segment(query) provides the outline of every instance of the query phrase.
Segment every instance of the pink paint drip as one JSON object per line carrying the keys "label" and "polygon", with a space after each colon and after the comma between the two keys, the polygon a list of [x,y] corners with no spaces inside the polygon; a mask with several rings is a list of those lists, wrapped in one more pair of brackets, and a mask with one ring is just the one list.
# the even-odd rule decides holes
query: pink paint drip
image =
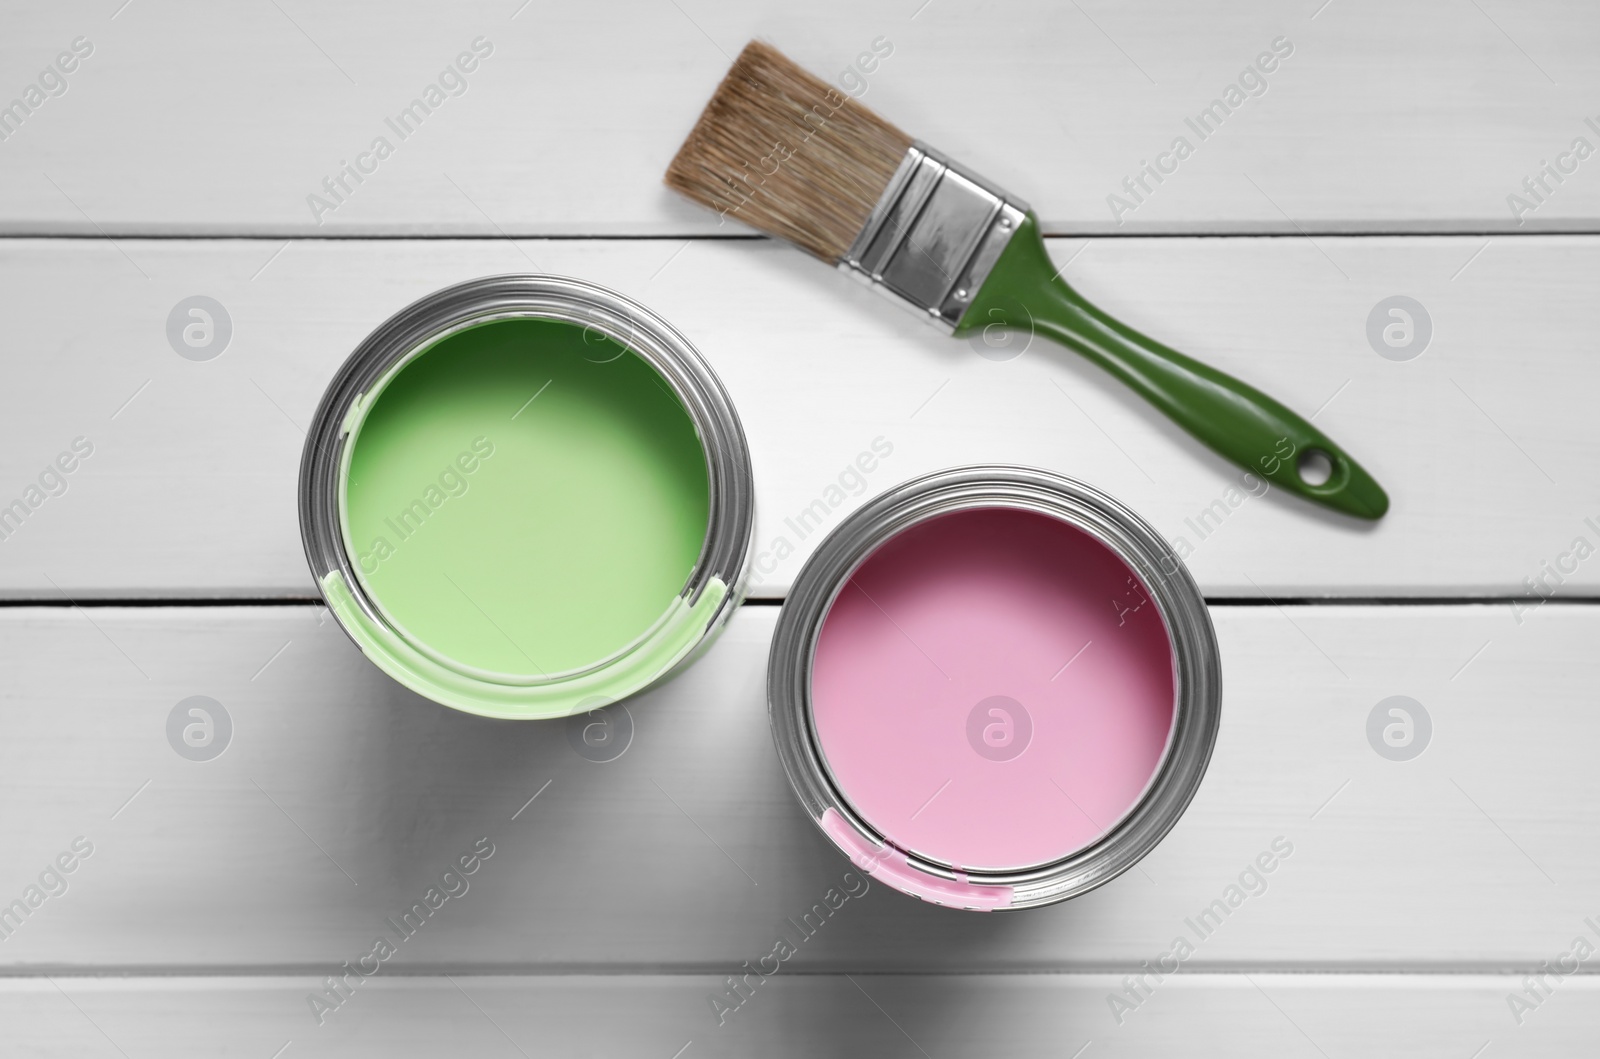
{"label": "pink paint drip", "polygon": [[825,809],[821,821],[823,829],[860,869],[902,891],[932,903],[978,911],[987,911],[1008,906],[1013,898],[1013,887],[972,884],[962,874],[954,881],[931,876],[909,865],[905,855],[891,846],[877,845],[868,841],[832,807]]}
{"label": "pink paint drip", "polygon": [[1087,533],[1043,514],[994,507],[958,512],[917,524],[883,545],[857,570],[826,616],[812,665],[812,707],[824,760],[852,809],[899,848],[966,870],[1012,870],[1050,863],[1095,843],[1136,805],[1163,756],[1174,714],[1173,656],[1166,627],[1143,585],[1115,553]]}

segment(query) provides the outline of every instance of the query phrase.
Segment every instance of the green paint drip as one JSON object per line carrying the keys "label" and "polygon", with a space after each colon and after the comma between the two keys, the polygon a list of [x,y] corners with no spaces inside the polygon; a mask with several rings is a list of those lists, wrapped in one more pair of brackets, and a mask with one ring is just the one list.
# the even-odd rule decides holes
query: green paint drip
{"label": "green paint drip", "polygon": [[726,587],[707,588],[692,608],[679,597],[701,552],[710,512],[705,454],[691,418],[662,378],[636,354],[596,333],[558,321],[517,317],[484,323],[445,337],[385,377],[351,409],[340,501],[345,542],[363,589],[393,629],[366,621],[338,574],[324,584],[330,598],[369,655],[402,683],[461,708],[501,716],[560,715],[586,697],[621,697],[647,684],[695,645],[718,608]]}
{"label": "green paint drip", "polygon": [[643,649],[575,678],[555,684],[522,686],[488,683],[468,677],[425,656],[386,627],[372,622],[357,604],[341,573],[333,570],[322,582],[323,596],[366,655],[388,675],[415,692],[457,709],[485,716],[512,719],[557,718],[593,709],[640,691],[677,666],[691,652],[710,645],[705,633],[729,591],[721,579],[711,578],[692,607],[683,598],[675,599],[650,642]]}

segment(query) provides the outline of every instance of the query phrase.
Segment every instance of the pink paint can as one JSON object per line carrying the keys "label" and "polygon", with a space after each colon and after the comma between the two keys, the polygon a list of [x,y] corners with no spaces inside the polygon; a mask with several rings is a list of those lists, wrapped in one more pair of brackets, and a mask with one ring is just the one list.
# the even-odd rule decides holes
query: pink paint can
{"label": "pink paint can", "polygon": [[769,662],[769,710],[779,756],[800,802],[828,837],[861,868],[892,887],[932,903],[973,910],[1019,909],[1061,901],[1100,886],[1140,861],[1175,824],[1202,781],[1220,718],[1221,678],[1216,638],[1203,598],[1180,559],[1153,528],[1113,498],[1074,480],[1029,467],[977,466],[941,471],[906,483],[866,504],[831,533],[804,566],[781,612]]}

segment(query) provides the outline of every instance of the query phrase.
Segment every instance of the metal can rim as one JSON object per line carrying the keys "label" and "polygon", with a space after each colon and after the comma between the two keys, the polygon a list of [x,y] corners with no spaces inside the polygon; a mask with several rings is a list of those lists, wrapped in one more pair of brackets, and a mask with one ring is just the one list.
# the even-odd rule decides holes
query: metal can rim
{"label": "metal can rim", "polygon": [[[873,873],[886,854],[928,881],[919,897],[955,907],[1017,909],[1058,902],[1092,890],[1133,867],[1170,831],[1193,798],[1208,766],[1220,722],[1221,668],[1215,633],[1202,595],[1182,561],[1154,528],[1117,499],[1080,481],[1037,468],[998,464],[962,466],[925,474],[878,495],[839,524],[804,564],[780,612],[767,665],[769,718],[778,755],[793,790],[810,818],[839,846],[834,830],[847,827],[849,841],[868,853],[856,858],[858,866]],[[810,699],[811,665],[820,631],[836,596],[874,549],[913,525],[952,511],[1009,507],[1051,515],[1094,536],[1139,575],[1166,624],[1174,665],[1174,716],[1167,747],[1141,799],[1098,841],[1053,863],[1015,871],[964,871],[899,849],[853,810],[827,770],[813,720]],[[987,888],[1004,897],[971,902],[970,896]]]}

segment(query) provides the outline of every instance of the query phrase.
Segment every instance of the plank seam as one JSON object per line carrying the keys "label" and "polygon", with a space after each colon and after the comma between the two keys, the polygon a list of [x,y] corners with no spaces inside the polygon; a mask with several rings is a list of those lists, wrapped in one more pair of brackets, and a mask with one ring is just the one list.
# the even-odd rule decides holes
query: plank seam
{"label": "plank seam", "polygon": [[[110,237],[125,240],[189,242],[257,241],[262,242],[369,242],[404,241],[501,242],[507,240],[565,242],[768,242],[773,240],[757,233],[652,233],[630,234],[604,233],[403,233],[399,232],[345,233],[219,231],[190,233],[110,229]],[[1532,239],[1600,236],[1600,227],[1571,229],[1511,230],[1493,228],[1431,229],[1370,229],[1310,228],[1285,231],[1169,230],[1113,232],[1091,229],[1080,231],[1048,230],[1043,236],[1048,240],[1084,239],[1114,241],[1166,239],[1273,239],[1298,240],[1310,237],[1446,239],[1469,238]],[[64,230],[0,231],[0,242],[31,240],[102,241],[109,237],[101,233]]]}
{"label": "plank seam", "polygon": [[[55,609],[167,608],[172,609],[323,606],[324,600],[313,596],[203,597],[164,596],[160,597],[79,597],[75,599],[18,597],[0,599],[0,610],[28,608]],[[1527,605],[1535,598],[1525,595],[1466,595],[1460,596],[1353,596],[1259,597],[1205,596],[1207,606],[1222,608],[1282,607],[1414,607],[1418,608]],[[1583,607],[1600,606],[1600,594],[1543,598],[1544,605]],[[784,603],[784,597],[752,597],[742,601],[742,607],[777,607]]]}
{"label": "plank seam", "polygon": [[[1538,964],[1367,965],[1262,963],[1194,965],[1186,962],[1177,977],[1237,977],[1255,974],[1363,978],[1381,977],[1446,978],[1489,977],[1518,977],[1542,972]],[[39,965],[22,968],[0,968],[0,984],[56,977],[94,979],[250,978],[321,978],[337,965],[331,960],[323,963],[283,965],[175,965],[169,968],[149,965]],[[690,965],[625,964],[523,965],[412,965],[402,969],[384,970],[385,979],[418,979],[456,977],[614,978],[632,976],[684,978],[726,975],[741,968],[731,957],[728,962]],[[838,965],[810,968],[784,968],[784,977],[842,977],[846,975],[907,978],[991,977],[1044,977],[1087,978],[1139,973],[1140,965],[1131,962],[1067,968],[1033,968],[867,969]],[[1562,978],[1600,979],[1600,969],[1582,967]]]}

